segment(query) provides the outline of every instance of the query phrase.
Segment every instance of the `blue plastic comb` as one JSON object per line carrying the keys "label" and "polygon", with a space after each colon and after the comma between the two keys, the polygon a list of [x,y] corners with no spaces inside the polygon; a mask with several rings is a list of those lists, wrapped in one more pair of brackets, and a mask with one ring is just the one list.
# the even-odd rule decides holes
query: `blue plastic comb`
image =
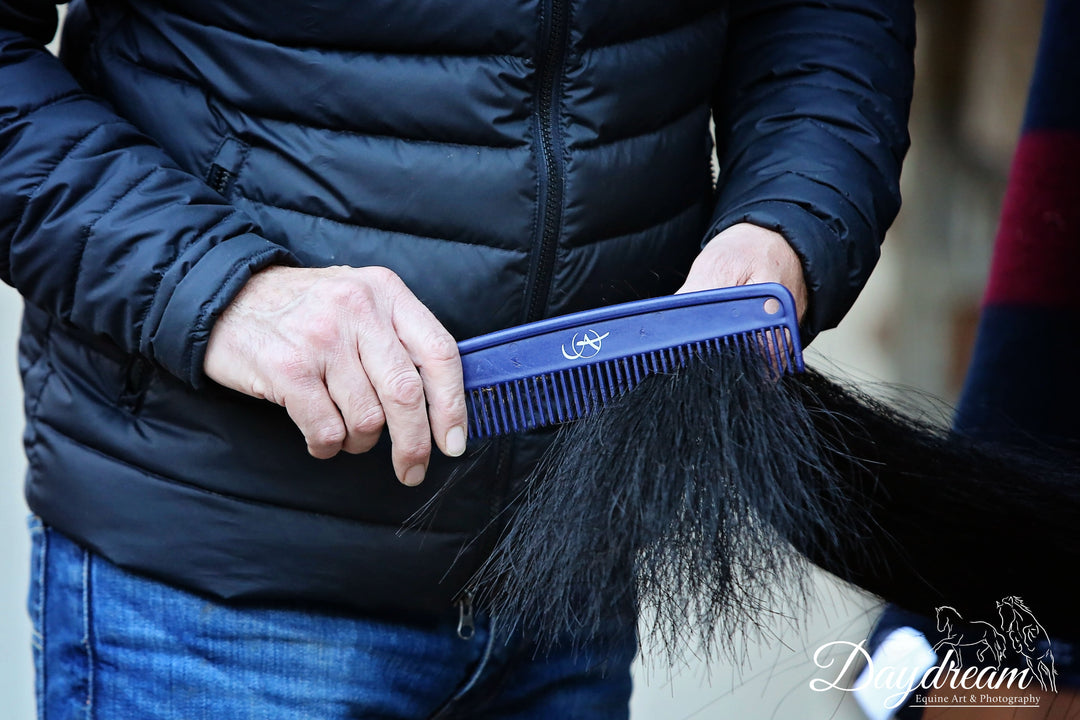
{"label": "blue plastic comb", "polygon": [[596,406],[628,391],[650,374],[672,371],[696,355],[705,356],[727,348],[767,354],[779,374],[804,370],[794,301],[783,285],[766,283],[683,294],[626,303],[543,320],[462,341],[458,346],[463,366],[471,439],[482,439],[568,422],[587,416]]}

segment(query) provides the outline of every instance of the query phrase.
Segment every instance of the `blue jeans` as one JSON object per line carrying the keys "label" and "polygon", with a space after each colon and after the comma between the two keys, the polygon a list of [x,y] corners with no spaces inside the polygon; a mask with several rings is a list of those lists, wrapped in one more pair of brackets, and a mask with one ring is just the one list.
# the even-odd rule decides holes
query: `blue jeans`
{"label": "blue jeans", "polygon": [[34,651],[39,719],[52,720],[256,719],[421,718],[505,718],[526,719],[627,718],[631,685],[629,667],[636,651],[633,627],[602,658],[558,649],[544,655],[518,634],[504,632],[500,624],[478,614],[472,639],[458,637],[456,610],[428,623],[406,623],[300,609],[233,607],[124,571],[35,519],[30,520],[33,545],[31,585],[28,605],[34,626]]}

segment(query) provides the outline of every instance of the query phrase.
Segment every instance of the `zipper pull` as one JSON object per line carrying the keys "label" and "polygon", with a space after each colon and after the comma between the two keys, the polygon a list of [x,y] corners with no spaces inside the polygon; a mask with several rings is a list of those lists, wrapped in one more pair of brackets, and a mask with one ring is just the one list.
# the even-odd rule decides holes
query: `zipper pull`
{"label": "zipper pull", "polygon": [[475,634],[475,629],[473,609],[473,594],[467,590],[458,601],[459,611],[459,620],[457,630],[458,637],[464,640],[471,640]]}

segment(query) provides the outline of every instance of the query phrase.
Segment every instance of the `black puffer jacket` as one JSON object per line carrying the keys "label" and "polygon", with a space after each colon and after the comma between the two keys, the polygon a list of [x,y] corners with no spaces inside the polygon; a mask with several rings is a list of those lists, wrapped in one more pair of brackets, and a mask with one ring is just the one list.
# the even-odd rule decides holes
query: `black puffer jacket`
{"label": "black puffer jacket", "polygon": [[[27,299],[20,360],[26,387],[29,505],[49,522],[123,566],[222,597],[339,603],[370,611],[446,609],[486,548],[482,540],[455,557],[497,513],[512,483],[536,457],[544,437],[515,438],[473,465],[422,532],[398,532],[401,525],[443,482],[456,463],[435,457],[424,485],[412,490],[395,482],[385,445],[365,455],[314,461],[283,410],[216,387],[200,371],[211,324],[252,272],[270,263],[384,265],[394,269],[458,339],[580,308],[671,292],[705,238],[742,219],[781,230],[800,251],[812,291],[807,335],[836,323],[862,287],[895,212],[912,72],[913,12],[904,0],[742,0],[729,4],[712,0],[412,0],[85,0],[69,8],[62,65],[41,48],[56,24],[54,7],[40,0],[0,0],[0,275]],[[721,183],[713,190],[709,122],[716,113]]]}

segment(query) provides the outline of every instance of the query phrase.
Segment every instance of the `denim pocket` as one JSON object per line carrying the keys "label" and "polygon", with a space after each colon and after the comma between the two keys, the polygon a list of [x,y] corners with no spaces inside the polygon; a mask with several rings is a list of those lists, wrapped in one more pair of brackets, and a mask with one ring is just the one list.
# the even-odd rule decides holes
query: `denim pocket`
{"label": "denim pocket", "polygon": [[38,719],[43,719],[44,697],[44,640],[45,574],[48,539],[46,529],[40,517],[32,514],[28,519],[27,523],[31,541],[30,576],[27,600],[27,609],[32,625],[31,644],[35,674],[35,695]]}

